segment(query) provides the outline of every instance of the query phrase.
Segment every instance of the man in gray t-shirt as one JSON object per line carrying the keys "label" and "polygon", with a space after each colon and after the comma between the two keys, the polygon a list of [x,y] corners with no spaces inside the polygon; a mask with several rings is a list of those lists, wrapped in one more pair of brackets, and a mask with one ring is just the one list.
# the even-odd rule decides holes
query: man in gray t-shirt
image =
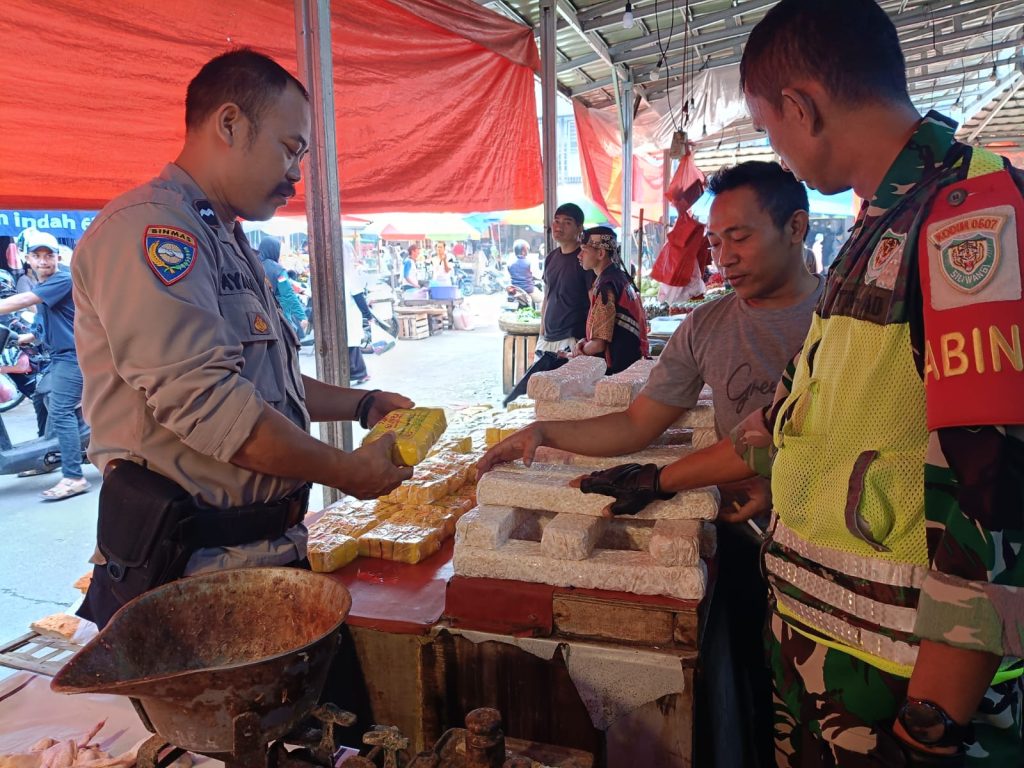
{"label": "man in gray t-shirt", "polygon": [[712,388],[716,428],[720,438],[726,435],[748,414],[771,403],[781,371],[801,346],[807,331],[812,312],[821,294],[824,280],[816,275],[817,287],[792,306],[773,308],[756,308],[733,292],[697,308],[683,321],[666,346],[641,394],[660,403],[685,409],[694,408],[704,383]]}
{"label": "man in gray t-shirt", "polygon": [[[663,352],[644,390],[626,411],[579,421],[534,423],[493,447],[477,465],[482,473],[497,463],[521,458],[531,462],[537,447],[544,445],[585,455],[612,456],[633,453],[648,445],[695,404],[705,382],[713,389],[717,430],[722,436],[755,408],[767,406],[787,364],[801,348],[824,282],[806,269],[802,255],[808,222],[807,190],[777,163],[748,162],[719,172],[708,184],[714,196],[707,231],[714,259],[736,292],[699,308],[678,329]],[[773,765],[772,714],[769,676],[760,639],[766,608],[764,587],[759,573],[758,542],[748,535],[746,524],[728,525],[733,519],[746,519],[750,512],[769,511],[770,497],[766,483],[759,481],[737,488],[723,488],[723,507],[719,515],[718,578],[705,633],[706,652],[701,656],[707,679],[716,681],[708,690],[711,708],[722,714],[712,731],[717,765]],[[647,502],[672,491],[660,483],[663,467],[633,464],[608,469],[580,486],[586,491],[616,496],[612,511],[635,512]],[[733,683],[727,682],[730,666],[736,670]],[[692,462],[686,466],[697,474],[701,469]]]}

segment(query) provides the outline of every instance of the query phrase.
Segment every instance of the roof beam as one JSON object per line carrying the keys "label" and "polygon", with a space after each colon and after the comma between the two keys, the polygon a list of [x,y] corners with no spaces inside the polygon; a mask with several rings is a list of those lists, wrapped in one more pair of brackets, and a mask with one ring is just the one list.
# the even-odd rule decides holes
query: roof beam
{"label": "roof beam", "polygon": [[[901,38],[913,37],[911,30],[916,24],[938,21],[956,16],[969,16],[971,21],[982,21],[988,17],[988,13],[978,13],[991,7],[1005,4],[1006,0],[976,0],[969,5],[959,5],[930,13],[922,9],[894,17],[893,21],[898,30],[905,33]],[[699,47],[703,55],[731,48],[733,44],[705,47],[712,44],[738,37],[745,37],[748,31],[756,26],[756,22],[739,25],[701,35],[692,35],[693,30],[705,26],[698,15],[691,27],[690,44]],[[608,47],[615,63],[624,63],[630,60],[660,53],[657,34],[631,39]],[[987,27],[949,33],[937,39],[936,43],[971,37],[988,31]],[[1021,24],[1021,20],[1016,18],[997,22],[994,29],[1000,29]],[[663,47],[666,53],[684,47],[680,36]],[[930,36],[930,29],[921,34]],[[740,10],[742,4],[731,10]]]}
{"label": "roof beam", "polygon": [[979,113],[1008,86],[1009,86],[1017,73],[1016,70],[1005,77],[998,81],[982,93],[974,100],[964,105],[961,114],[961,124],[965,125]]}
{"label": "roof beam", "polygon": [[595,52],[577,57],[558,64],[556,70],[558,74],[567,73],[596,63],[602,61],[601,57]]}
{"label": "roof beam", "polygon": [[967,136],[967,142],[973,142],[999,112],[1016,94],[1024,84],[1024,78],[1018,70],[1016,80],[985,117]]}
{"label": "roof beam", "polygon": [[[908,70],[929,64],[957,60],[967,56],[988,54],[992,49],[997,52],[1016,48],[1019,42],[1007,40],[992,46],[986,45],[976,46],[964,51],[948,53],[926,58],[911,59],[907,63]],[[977,36],[980,30],[975,29],[956,32],[937,38],[936,43],[940,44]],[[684,51],[673,57],[665,56],[669,69],[681,66],[693,59],[693,54]],[[910,42],[903,45],[905,55],[930,49],[932,44],[930,39],[923,42]],[[727,58],[705,61],[701,66],[705,68],[714,68],[739,62],[739,56],[732,56]],[[728,41],[704,48],[701,58],[730,49],[734,46]],[[1005,19],[995,23],[994,29],[997,30],[1024,25],[1024,19]],[[638,79],[642,79],[655,68],[651,63],[633,67]],[[657,56],[657,51],[647,51],[644,56]]]}
{"label": "roof beam", "polygon": [[[766,8],[776,4],[778,0],[747,0],[737,3],[731,7],[720,11],[710,12],[704,14],[694,13],[691,5],[691,30],[705,27],[743,15],[752,13]],[[614,15],[601,18],[591,18],[583,21],[583,28],[589,31],[608,27],[620,22],[620,17]],[[650,5],[639,9],[635,4],[633,10],[634,19],[638,20],[652,17],[656,15],[654,6]],[[660,7],[657,14],[663,14],[670,9]],[[624,8],[624,1],[614,4],[619,8]],[[662,1],[671,7],[670,0]],[[684,9],[680,7],[676,9],[682,14]]]}

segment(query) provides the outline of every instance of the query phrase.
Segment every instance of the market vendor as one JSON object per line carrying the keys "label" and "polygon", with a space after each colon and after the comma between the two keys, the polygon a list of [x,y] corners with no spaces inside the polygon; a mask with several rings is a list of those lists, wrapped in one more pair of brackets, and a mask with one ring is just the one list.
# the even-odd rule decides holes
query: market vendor
{"label": "market vendor", "polygon": [[598,226],[582,231],[580,238],[580,262],[583,268],[594,273],[595,279],[590,291],[590,304],[585,327],[585,337],[578,342],[572,351],[571,356],[587,355],[605,359],[608,375],[623,371],[639,359],[648,356],[647,320],[638,291],[623,268],[615,231],[605,226]]}
{"label": "market vendor", "polygon": [[309,421],[357,420],[371,426],[390,410],[413,405],[408,398],[392,393],[334,387],[300,375],[297,339],[282,315],[237,219],[266,220],[294,194],[310,139],[310,109],[306,89],[274,60],[241,48],[211,59],[189,85],[185,102],[186,139],[181,153],[156,179],[108,203],[83,237],[72,267],[78,311],[75,332],[85,381],[84,408],[92,429],[89,457],[104,473],[98,524],[99,548],[106,562],[98,565],[80,614],[102,626],[119,606],[141,592],[179,576],[223,568],[305,564],[306,551],[305,515],[310,483],[322,483],[359,498],[375,498],[398,486],[413,471],[392,464],[390,436],[348,453],[309,436]]}
{"label": "market vendor", "polygon": [[[770,403],[775,383],[807,332],[814,307],[821,295],[824,279],[809,274],[803,264],[803,246],[808,224],[808,200],[805,188],[777,163],[747,162],[721,171],[708,181],[712,199],[708,233],[714,255],[736,291],[698,307],[678,328],[661,354],[643,391],[626,411],[580,421],[536,422],[490,449],[478,466],[482,472],[500,462],[522,458],[529,463],[538,446],[548,446],[586,455],[611,456],[631,453],[646,447],[695,405],[705,383],[712,387],[717,431],[724,436],[748,414]],[[767,512],[771,503],[766,481],[724,489],[719,538],[719,581],[715,589],[715,611],[725,610],[733,658],[752,693],[747,724],[754,723],[758,734],[748,734],[744,764],[753,766],[755,751],[762,764],[771,765],[771,707],[768,673],[761,661],[761,634],[766,608],[758,557],[759,543],[748,535],[746,524],[730,525],[734,520]],[[741,505],[742,515],[733,506],[733,501]]]}

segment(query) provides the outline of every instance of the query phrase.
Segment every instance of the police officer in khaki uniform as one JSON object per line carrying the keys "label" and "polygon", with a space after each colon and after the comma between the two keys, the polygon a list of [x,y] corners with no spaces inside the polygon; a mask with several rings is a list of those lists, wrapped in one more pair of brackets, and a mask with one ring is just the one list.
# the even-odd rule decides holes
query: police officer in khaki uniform
{"label": "police officer in khaki uniform", "polygon": [[[302,523],[310,483],[329,485],[361,499],[385,494],[411,476],[411,470],[391,463],[391,437],[346,454],[308,435],[310,421],[357,419],[370,426],[392,409],[413,405],[402,395],[334,387],[300,375],[297,340],[278,307],[260,264],[236,219],[266,220],[294,194],[310,135],[309,96],[301,84],[271,59],[249,50],[235,50],[208,61],[187,88],[186,137],[182,152],[157,178],[109,203],[82,239],[72,267],[78,313],[75,336],[85,379],[84,408],[93,432],[89,458],[106,472],[100,504],[99,546],[107,562],[98,566],[81,614],[103,625],[118,606],[139,592],[180,576],[217,568],[302,564],[306,554],[306,531]],[[180,543],[163,559],[162,549],[171,539]]]}

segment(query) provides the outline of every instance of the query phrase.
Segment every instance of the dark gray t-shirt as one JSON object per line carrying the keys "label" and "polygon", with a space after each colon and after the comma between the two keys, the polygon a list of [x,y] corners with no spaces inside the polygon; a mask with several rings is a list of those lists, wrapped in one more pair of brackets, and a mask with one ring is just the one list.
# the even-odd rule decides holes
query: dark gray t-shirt
{"label": "dark gray t-shirt", "polygon": [[725,435],[748,414],[771,403],[778,382],[785,367],[799,350],[806,336],[813,312],[823,290],[824,279],[818,275],[818,285],[814,292],[796,305],[780,309],[761,309],[752,307],[733,293],[697,308],[675,331],[655,365],[642,394],[660,403],[683,408],[693,408],[705,383],[712,388],[717,432],[720,437]]}

